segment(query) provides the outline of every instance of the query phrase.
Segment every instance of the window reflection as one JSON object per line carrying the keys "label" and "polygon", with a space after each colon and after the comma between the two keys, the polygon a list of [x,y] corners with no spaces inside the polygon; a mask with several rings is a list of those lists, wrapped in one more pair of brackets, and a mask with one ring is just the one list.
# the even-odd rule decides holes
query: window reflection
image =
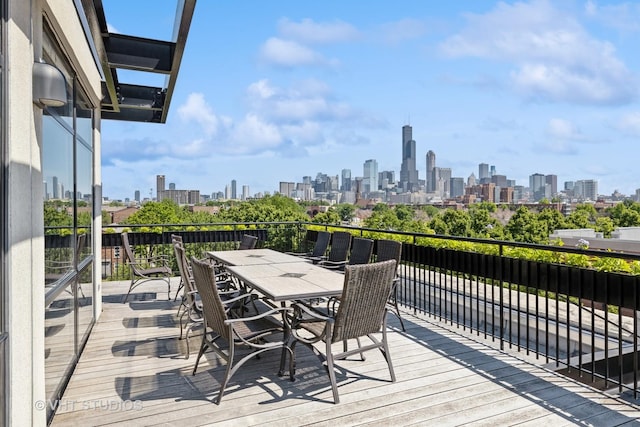
{"label": "window reflection", "polygon": [[49,115],[43,115],[43,160],[44,198],[45,252],[45,285],[51,287],[74,270],[75,245],[73,229],[73,136],[55,118]]}
{"label": "window reflection", "polygon": [[94,321],[93,312],[93,255],[91,250],[93,207],[93,108],[74,80],[74,72],[57,47],[54,37],[45,22],[45,35],[43,43],[43,58],[63,72],[67,81],[69,98],[67,105],[55,108],[48,107],[43,110],[42,143],[42,159],[44,195],[43,201],[45,241],[45,383],[47,399],[56,400],[76,362],[80,350]]}

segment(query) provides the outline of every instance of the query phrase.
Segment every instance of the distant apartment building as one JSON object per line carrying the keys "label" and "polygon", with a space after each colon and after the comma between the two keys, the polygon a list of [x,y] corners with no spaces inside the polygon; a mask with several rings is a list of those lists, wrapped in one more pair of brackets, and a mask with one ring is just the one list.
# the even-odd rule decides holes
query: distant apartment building
{"label": "distant apartment building", "polygon": [[242,190],[242,200],[248,200],[250,197],[250,193],[249,186],[247,185],[243,185]]}
{"label": "distant apartment building", "polygon": [[382,190],[385,190],[395,185],[395,172],[393,171],[383,171],[378,173],[378,188]]}
{"label": "distant apartment building", "polygon": [[156,187],[157,191],[156,198],[157,201],[161,201],[163,198],[163,193],[165,190],[165,175],[157,175],[156,178]]}
{"label": "distant apartment building", "polygon": [[529,176],[529,185],[530,191],[533,197],[533,201],[535,202],[539,201],[544,198],[550,198],[550,186],[546,182],[546,178],[544,174],[536,173]]}
{"label": "distant apartment building", "polygon": [[514,188],[512,187],[501,187],[500,190],[500,197],[499,199],[500,203],[505,203],[510,204],[514,202]]}
{"label": "distant apartment building", "polygon": [[450,180],[450,198],[458,198],[463,196],[465,187],[464,182],[464,178],[460,177],[452,177]]}
{"label": "distant apartment building", "polygon": [[445,198],[450,196],[450,184],[452,173],[451,168],[435,168],[434,166],[434,170],[438,169],[438,179],[436,182],[438,195]]}
{"label": "distant apartment building", "polygon": [[134,200],[139,203],[141,202],[141,195],[140,190],[136,190],[134,194]]}
{"label": "distant apartment building", "polygon": [[558,193],[557,188],[557,175],[551,174],[545,176],[545,183],[550,186],[550,196],[553,197]]}
{"label": "distant apartment building", "polygon": [[580,200],[596,201],[598,193],[598,182],[594,180],[579,180],[575,182],[574,191],[574,196]]}
{"label": "distant apartment building", "polygon": [[496,186],[501,187],[508,187],[507,178],[505,175],[500,175],[496,174],[496,175],[491,176],[491,182],[495,184]]}
{"label": "distant apartment building", "polygon": [[294,182],[282,182],[282,180],[279,184],[279,193],[283,195],[288,197],[292,197],[292,195],[296,187]]}
{"label": "distant apartment building", "polygon": [[373,159],[368,159],[370,160],[366,160],[363,166],[363,184],[365,193],[369,193],[374,192],[378,190],[378,166],[377,161]]}

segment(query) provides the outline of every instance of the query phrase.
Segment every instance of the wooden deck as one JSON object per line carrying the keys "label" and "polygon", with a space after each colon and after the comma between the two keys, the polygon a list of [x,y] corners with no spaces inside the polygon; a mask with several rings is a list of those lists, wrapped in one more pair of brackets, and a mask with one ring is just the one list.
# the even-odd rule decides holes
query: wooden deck
{"label": "wooden deck", "polygon": [[559,375],[522,358],[499,351],[478,337],[425,318],[405,315],[406,334],[399,331],[396,317],[389,316],[394,330],[390,335],[390,345],[397,381],[391,384],[386,364],[380,353],[369,352],[366,361],[353,360],[338,362],[338,379],[341,404],[333,404],[329,379],[315,356],[306,348],[298,346],[296,382],[277,376],[279,352],[268,352],[259,359],[249,361],[231,381],[221,405],[213,404],[225,367],[212,352],[203,357],[197,375],[190,375],[200,341],[198,336],[191,339],[191,357],[185,360],[186,344],[178,339],[179,331],[176,315],[177,303],[166,300],[166,287],[151,282],[141,286],[127,304],[121,303],[127,288],[127,283],[104,282],[104,313],[94,329],[52,422],[53,426],[88,425],[169,425],[194,426],[211,424],[276,426],[322,425],[330,426],[357,425],[488,425],[592,425],[613,426],[638,424],[640,408],[632,399],[615,398]]}

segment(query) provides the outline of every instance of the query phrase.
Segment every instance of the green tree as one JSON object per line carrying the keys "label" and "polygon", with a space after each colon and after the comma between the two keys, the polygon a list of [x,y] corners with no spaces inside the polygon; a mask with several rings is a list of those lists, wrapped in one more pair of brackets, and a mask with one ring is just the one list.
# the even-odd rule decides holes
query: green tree
{"label": "green tree", "polygon": [[333,209],[329,209],[328,211],[318,213],[311,221],[315,223],[328,224],[339,225],[341,222],[341,218],[337,211]]}
{"label": "green tree", "polygon": [[608,209],[607,212],[614,225],[618,227],[627,227],[640,226],[640,204],[630,201],[629,202],[625,201],[625,202],[616,204],[616,205]]}
{"label": "green tree", "polygon": [[372,210],[372,214],[363,221],[365,227],[383,230],[399,230],[401,225],[394,211],[386,204],[378,203]]}
{"label": "green tree", "polygon": [[177,224],[181,223],[184,216],[183,212],[177,204],[170,200],[166,199],[160,202],[150,202],[146,203],[136,212],[130,216],[124,223],[127,224]]}
{"label": "green tree", "polygon": [[351,204],[343,203],[335,206],[335,209],[342,221],[350,223],[353,218],[355,211],[355,206]]}
{"label": "green tree", "polygon": [[547,235],[551,234],[554,230],[566,228],[565,217],[557,210],[552,208],[546,207],[537,215],[537,219],[545,228]]}
{"label": "green tree", "polygon": [[604,238],[610,238],[613,230],[616,228],[612,219],[608,217],[599,217],[596,219],[595,230],[603,233]]}
{"label": "green tree", "polygon": [[221,222],[272,222],[295,221],[308,221],[309,219],[303,207],[297,204],[293,199],[280,195],[276,195],[266,197],[261,199],[238,203],[222,211],[218,214]]}
{"label": "green tree", "polygon": [[545,225],[538,221],[537,215],[533,214],[525,205],[518,208],[505,227],[506,237],[509,239],[520,242],[533,243],[548,243],[548,233]]}
{"label": "green tree", "polygon": [[55,202],[45,202],[44,207],[44,224],[46,227],[69,226],[73,226],[73,220],[71,216],[67,212],[65,208],[61,205]]}
{"label": "green tree", "polygon": [[430,218],[434,218],[440,214],[440,209],[432,205],[426,205],[421,207],[421,210]]}
{"label": "green tree", "polygon": [[468,213],[470,218],[470,228],[471,230],[470,237],[487,238],[485,237],[497,238],[501,238],[503,234],[502,226],[498,220],[490,214],[497,211],[496,205],[490,202],[482,202],[470,206]]}
{"label": "green tree", "polygon": [[429,223],[429,228],[433,230],[435,234],[442,235],[449,235],[449,227],[447,223],[443,220],[442,216],[435,216]]}
{"label": "green tree", "polygon": [[470,237],[471,233],[471,220],[468,213],[460,210],[449,209],[444,210],[441,216],[442,219],[447,225],[450,235],[464,237]]}

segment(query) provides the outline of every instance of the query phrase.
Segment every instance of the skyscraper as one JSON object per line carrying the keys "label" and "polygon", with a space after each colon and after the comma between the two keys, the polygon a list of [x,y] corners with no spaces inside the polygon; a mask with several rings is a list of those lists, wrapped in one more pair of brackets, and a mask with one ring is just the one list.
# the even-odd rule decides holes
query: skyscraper
{"label": "skyscraper", "polygon": [[548,198],[550,195],[550,190],[548,193],[546,189],[551,187],[547,187],[545,175],[538,173],[530,175],[529,182],[530,192],[532,193],[534,201],[538,201],[544,198]]}
{"label": "skyscraper", "polygon": [[163,175],[158,175],[156,176],[157,188],[157,194],[156,199],[157,201],[161,201],[165,190],[165,176]]}
{"label": "skyscraper", "polygon": [[349,169],[343,169],[341,174],[342,178],[341,190],[344,191],[351,191],[351,170]]}
{"label": "skyscraper", "polygon": [[575,182],[574,193],[575,197],[581,200],[587,200],[596,201],[598,192],[598,182],[595,180],[579,180]]}
{"label": "skyscraper", "polygon": [[412,127],[408,125],[402,126],[402,161],[400,175],[400,182],[405,191],[412,191],[417,189],[418,183],[418,172],[416,168],[416,143],[412,137]]}
{"label": "skyscraper", "polygon": [[490,178],[489,169],[489,165],[485,163],[480,163],[479,166],[479,171],[478,180],[482,183],[483,180],[487,180]]}
{"label": "skyscraper", "polygon": [[550,192],[552,197],[556,195],[557,193],[557,175],[551,174],[545,176],[545,182],[550,185]]}
{"label": "skyscraper", "polygon": [[378,166],[377,161],[373,159],[368,159],[370,160],[366,160],[363,166],[363,191],[366,193],[373,192],[378,190]]}
{"label": "skyscraper", "polygon": [[237,198],[237,184],[236,180],[232,180],[231,183],[231,199],[236,200]]}
{"label": "skyscraper", "polygon": [[432,150],[428,150],[426,157],[426,177],[425,181],[426,185],[426,191],[429,192],[435,191],[435,184],[433,180],[433,170],[436,166],[436,158],[435,154]]}
{"label": "skyscraper", "polygon": [[141,199],[141,195],[140,190],[135,190],[134,196],[134,200],[139,203],[140,203]]}

